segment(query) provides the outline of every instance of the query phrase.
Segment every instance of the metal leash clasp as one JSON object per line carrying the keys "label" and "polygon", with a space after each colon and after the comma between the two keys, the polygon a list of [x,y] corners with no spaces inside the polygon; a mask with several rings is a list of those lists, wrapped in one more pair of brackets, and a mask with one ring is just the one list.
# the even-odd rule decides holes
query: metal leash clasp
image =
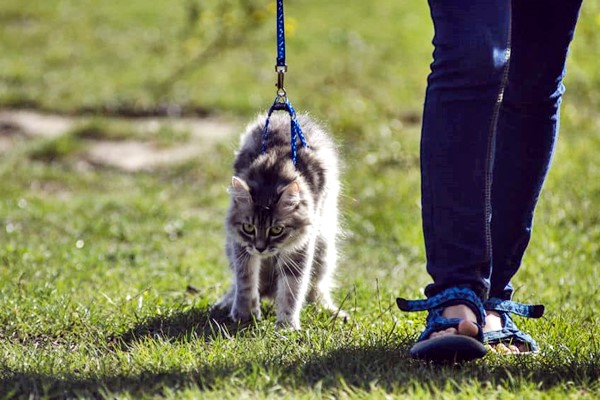
{"label": "metal leash clasp", "polygon": [[276,65],[275,69],[277,73],[277,84],[276,82],[277,90],[277,96],[273,108],[275,110],[286,110],[287,96],[284,86],[284,78],[287,71],[287,65]]}
{"label": "metal leash clasp", "polygon": [[278,75],[277,80],[277,94],[274,102],[267,114],[267,118],[265,122],[263,133],[262,154],[266,153],[267,147],[269,127],[270,117],[274,111],[286,111],[290,117],[290,136],[291,156],[294,166],[296,166],[297,156],[297,139],[299,138],[303,148],[309,148],[308,144],[297,119],[296,113],[287,96],[284,86],[284,77],[287,70],[287,65],[278,62],[275,68]]}

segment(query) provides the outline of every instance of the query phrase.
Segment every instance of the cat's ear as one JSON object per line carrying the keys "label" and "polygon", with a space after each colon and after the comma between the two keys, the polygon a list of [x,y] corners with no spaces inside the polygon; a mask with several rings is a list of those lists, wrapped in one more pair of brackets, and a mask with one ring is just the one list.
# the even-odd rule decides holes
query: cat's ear
{"label": "cat's ear", "polygon": [[300,200],[300,187],[297,181],[293,181],[286,186],[282,186],[278,191],[280,194],[280,198],[279,203],[285,207],[294,208],[299,204]]}
{"label": "cat's ear", "polygon": [[250,191],[249,187],[246,182],[242,179],[236,176],[232,176],[232,186],[233,190],[244,190],[248,192]]}
{"label": "cat's ear", "polygon": [[236,176],[232,176],[232,185],[230,191],[232,198],[236,203],[242,202],[250,202],[251,200],[250,190],[248,184],[242,179]]}

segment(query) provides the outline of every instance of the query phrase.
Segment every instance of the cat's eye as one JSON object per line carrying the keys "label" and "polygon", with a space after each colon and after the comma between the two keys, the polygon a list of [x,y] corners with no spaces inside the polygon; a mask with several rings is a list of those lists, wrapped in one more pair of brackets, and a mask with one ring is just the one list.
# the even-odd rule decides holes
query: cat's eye
{"label": "cat's eye", "polygon": [[269,229],[269,233],[272,237],[276,237],[282,234],[284,230],[284,227],[282,226],[274,226]]}
{"label": "cat's eye", "polygon": [[250,235],[254,234],[255,230],[255,226],[251,224],[247,223],[243,223],[245,224],[242,224],[242,228],[243,232],[249,235]]}

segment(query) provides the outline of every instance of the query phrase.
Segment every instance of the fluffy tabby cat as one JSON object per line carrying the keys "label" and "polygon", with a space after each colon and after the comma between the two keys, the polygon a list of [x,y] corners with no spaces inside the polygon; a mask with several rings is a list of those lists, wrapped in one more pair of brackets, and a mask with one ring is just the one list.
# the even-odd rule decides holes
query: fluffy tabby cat
{"label": "fluffy tabby cat", "polygon": [[231,200],[226,222],[227,239],[226,251],[234,277],[230,291],[215,307],[228,310],[233,321],[241,321],[260,317],[260,298],[274,297],[276,305],[276,323],[278,327],[300,329],[300,311],[305,300],[312,301],[345,318],[345,314],[334,305],[331,298],[332,274],[336,266],[336,238],[338,234],[338,196],[340,189],[337,151],[333,141],[318,124],[305,115],[299,115],[298,120],[309,144],[309,149],[302,148],[298,140],[297,164],[295,168],[290,155],[290,116],[273,114],[270,121],[266,154],[262,154],[264,116],[249,126],[242,136],[240,148],[236,155],[230,192]]}

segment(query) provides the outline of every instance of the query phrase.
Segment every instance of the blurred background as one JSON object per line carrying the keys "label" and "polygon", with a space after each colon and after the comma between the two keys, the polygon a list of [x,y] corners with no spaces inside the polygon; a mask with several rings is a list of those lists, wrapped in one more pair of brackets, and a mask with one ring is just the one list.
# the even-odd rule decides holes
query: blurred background
{"label": "blurred background", "polygon": [[[30,107],[61,112],[105,112],[137,115],[170,111],[200,114],[217,111],[251,114],[266,106],[272,94],[275,45],[275,2],[256,0],[194,1],[132,1],[128,3],[92,1],[7,1],[2,4],[2,39],[3,47],[1,101],[5,107]],[[286,25],[288,41],[289,84],[296,102],[325,116],[337,110],[361,111],[360,115],[418,108],[430,54],[431,29],[425,3],[387,2],[372,4],[355,3],[350,6],[340,1],[323,2],[300,0],[286,3]]]}
{"label": "blurred background", "polygon": [[[104,116],[204,116],[218,114],[233,118],[247,117],[265,109],[273,96],[275,45],[275,2],[259,0],[224,0],[129,1],[125,4],[113,1],[4,1],[0,5],[2,56],[0,63],[0,106],[4,109],[30,109],[61,114]],[[372,4],[359,2],[295,0],[286,5],[289,71],[286,84],[296,108],[308,111],[329,123],[333,131],[344,137],[374,136],[377,129],[397,131],[402,122],[417,123],[420,117],[425,82],[431,55],[432,28],[425,2],[381,1]],[[569,65],[565,114],[567,123],[589,121],[599,107],[597,55],[600,46],[597,31],[600,26],[598,2],[585,2]]]}

